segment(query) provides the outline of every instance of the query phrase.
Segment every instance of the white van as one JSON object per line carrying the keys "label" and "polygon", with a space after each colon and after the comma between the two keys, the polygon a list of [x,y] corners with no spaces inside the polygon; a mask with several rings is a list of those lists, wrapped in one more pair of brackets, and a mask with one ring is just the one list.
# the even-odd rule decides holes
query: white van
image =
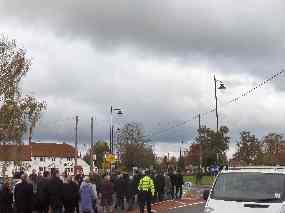
{"label": "white van", "polygon": [[285,213],[285,167],[237,167],[235,168],[230,168],[226,170],[222,170],[216,179],[211,189],[204,191],[204,198],[207,202],[205,208],[204,213]]}

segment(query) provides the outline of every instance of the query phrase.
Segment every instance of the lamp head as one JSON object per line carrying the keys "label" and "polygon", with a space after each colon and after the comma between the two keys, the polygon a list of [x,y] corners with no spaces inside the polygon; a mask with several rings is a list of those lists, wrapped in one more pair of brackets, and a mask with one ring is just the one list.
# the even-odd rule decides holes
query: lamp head
{"label": "lamp head", "polygon": [[224,84],[225,83],[220,83],[220,85],[218,89],[221,90],[225,90],[226,88]]}

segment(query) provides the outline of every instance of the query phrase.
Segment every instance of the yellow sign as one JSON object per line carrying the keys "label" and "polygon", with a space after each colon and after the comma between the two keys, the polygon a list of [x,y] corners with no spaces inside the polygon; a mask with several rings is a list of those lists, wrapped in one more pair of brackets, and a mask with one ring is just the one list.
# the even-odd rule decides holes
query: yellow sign
{"label": "yellow sign", "polygon": [[106,157],[106,161],[110,163],[114,163],[116,160],[116,159],[115,155],[109,154],[107,154]]}

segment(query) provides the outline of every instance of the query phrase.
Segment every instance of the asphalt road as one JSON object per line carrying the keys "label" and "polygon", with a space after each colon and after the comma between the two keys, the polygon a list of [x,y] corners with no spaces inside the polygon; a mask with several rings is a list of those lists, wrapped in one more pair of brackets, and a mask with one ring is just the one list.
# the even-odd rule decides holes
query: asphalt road
{"label": "asphalt road", "polygon": [[168,211],[171,213],[203,213],[204,205],[198,205],[191,207],[180,208],[173,210]]}

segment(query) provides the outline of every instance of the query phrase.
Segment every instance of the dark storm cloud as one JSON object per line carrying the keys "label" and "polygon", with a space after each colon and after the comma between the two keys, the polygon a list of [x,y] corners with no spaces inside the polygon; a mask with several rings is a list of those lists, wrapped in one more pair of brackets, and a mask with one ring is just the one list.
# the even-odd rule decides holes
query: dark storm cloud
{"label": "dark storm cloud", "polygon": [[226,58],[236,60],[240,63],[245,61],[255,64],[269,57],[271,60],[284,54],[284,39],[285,27],[282,22],[285,18],[285,2],[280,0],[267,1],[263,0],[249,1],[194,1],[188,0],[174,1],[170,0],[160,1],[146,0],[142,1],[126,0],[113,1],[109,0],[101,1],[93,0],[77,1],[73,0],[51,1],[42,1],[32,0],[28,1],[16,0],[2,0],[2,14],[20,19],[29,26],[42,27],[47,27],[60,35],[89,40],[96,46],[107,47],[136,46],[159,55],[169,54],[176,57],[187,57],[195,55],[201,55],[214,61]]}

